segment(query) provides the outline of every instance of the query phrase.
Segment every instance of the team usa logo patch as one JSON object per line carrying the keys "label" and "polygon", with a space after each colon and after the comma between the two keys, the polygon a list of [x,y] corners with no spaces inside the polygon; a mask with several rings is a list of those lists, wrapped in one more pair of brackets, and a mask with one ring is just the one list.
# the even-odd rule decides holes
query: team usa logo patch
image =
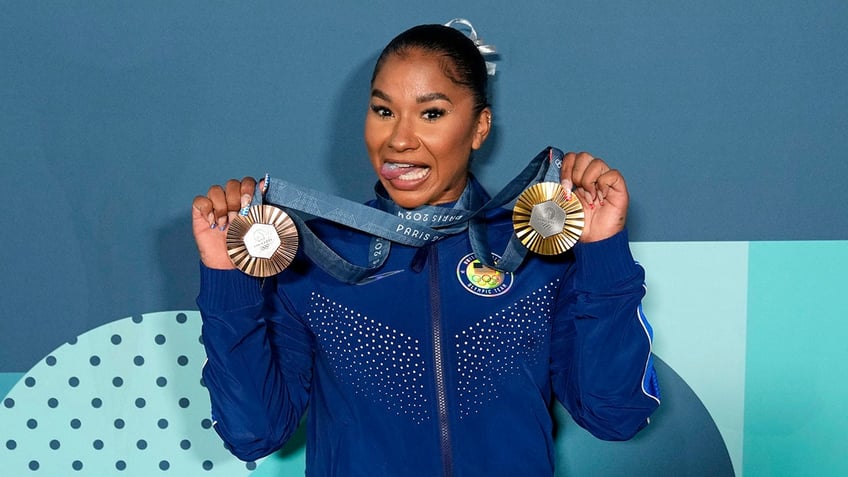
{"label": "team usa logo patch", "polygon": [[[476,295],[486,297],[493,297],[505,294],[511,287],[513,283],[513,274],[510,272],[503,272],[489,267],[479,261],[472,252],[461,259],[457,267],[457,277],[461,285],[468,291]],[[495,255],[496,259],[501,258]]]}

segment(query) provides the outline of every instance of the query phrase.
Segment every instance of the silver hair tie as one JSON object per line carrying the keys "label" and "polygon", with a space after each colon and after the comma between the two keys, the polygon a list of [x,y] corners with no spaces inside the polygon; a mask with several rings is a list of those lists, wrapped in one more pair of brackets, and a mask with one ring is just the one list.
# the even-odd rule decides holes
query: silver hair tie
{"label": "silver hair tie", "polygon": [[[476,46],[483,57],[490,56],[498,53],[493,45],[484,44],[482,39],[478,37],[477,33],[470,21],[462,18],[455,18],[446,23],[444,26],[451,27],[461,31],[462,29],[457,27],[456,25],[460,25],[466,27],[470,32],[466,34],[469,38]],[[496,63],[485,61],[488,76],[494,76],[496,69]]]}

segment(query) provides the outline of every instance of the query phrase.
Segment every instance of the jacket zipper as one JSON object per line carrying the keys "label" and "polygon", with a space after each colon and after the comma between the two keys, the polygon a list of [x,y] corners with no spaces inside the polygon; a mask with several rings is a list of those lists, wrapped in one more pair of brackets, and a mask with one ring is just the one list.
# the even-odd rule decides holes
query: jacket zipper
{"label": "jacket zipper", "polygon": [[440,443],[444,477],[449,477],[453,475],[450,437],[443,354],[443,337],[441,309],[439,286],[438,259],[437,246],[430,246],[429,267],[429,293],[432,324],[435,382],[438,411]]}

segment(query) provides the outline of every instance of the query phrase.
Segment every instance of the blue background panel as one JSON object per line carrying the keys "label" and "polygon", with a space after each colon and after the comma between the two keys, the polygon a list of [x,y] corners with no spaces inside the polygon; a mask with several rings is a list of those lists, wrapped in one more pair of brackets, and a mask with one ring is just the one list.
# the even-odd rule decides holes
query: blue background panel
{"label": "blue background panel", "polygon": [[297,171],[297,182],[356,200],[369,198],[374,176],[367,163],[361,135],[371,69],[382,46],[399,31],[421,22],[443,22],[458,15],[471,19],[484,39],[499,48],[498,73],[493,79],[494,133],[474,164],[480,178],[492,191],[501,187],[545,145],[596,153],[624,172],[631,189],[630,235],[635,241],[818,240],[848,238],[848,223],[822,204],[843,204],[840,188],[826,186],[848,175],[848,49],[848,2],[832,0],[801,4],[787,0],[741,2],[726,0],[704,3],[611,1],[602,3],[482,1],[454,2],[438,0],[410,6],[388,1],[321,3],[266,1],[229,4],[190,1],[180,2],[1,2],[0,12],[0,188],[27,208],[15,208],[14,225],[0,249],[3,331],[0,335],[0,371],[24,371],[62,342],[115,318],[154,310],[191,309],[198,284],[188,221],[191,198],[227,178]]}

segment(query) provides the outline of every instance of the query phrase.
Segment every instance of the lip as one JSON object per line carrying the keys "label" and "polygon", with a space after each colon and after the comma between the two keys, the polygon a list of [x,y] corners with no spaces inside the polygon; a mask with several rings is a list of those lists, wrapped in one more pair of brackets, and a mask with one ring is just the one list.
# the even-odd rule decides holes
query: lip
{"label": "lip", "polygon": [[430,167],[425,163],[420,161],[416,161],[405,159],[400,159],[386,158],[381,161],[385,165],[393,164],[394,165],[409,165],[415,167]]}
{"label": "lip", "polygon": [[[408,161],[401,161],[385,160],[381,169],[380,174],[383,181],[395,189],[406,191],[414,190],[427,180],[432,172],[431,166]],[[404,179],[397,173],[404,170],[408,168],[410,172],[414,170],[425,170],[423,176],[412,179]],[[387,166],[390,167],[393,165],[398,165],[409,166],[399,169],[387,170]]]}

